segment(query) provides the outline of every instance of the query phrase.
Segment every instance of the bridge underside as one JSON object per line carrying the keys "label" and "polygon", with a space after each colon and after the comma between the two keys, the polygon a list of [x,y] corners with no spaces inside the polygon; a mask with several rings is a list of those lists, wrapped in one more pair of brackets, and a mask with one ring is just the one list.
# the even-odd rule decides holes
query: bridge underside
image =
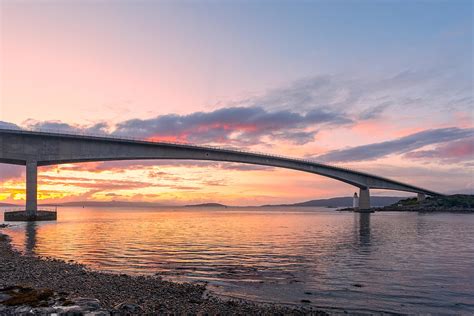
{"label": "bridge underside", "polygon": [[102,137],[83,136],[6,130],[0,130],[0,162],[26,166],[26,212],[28,216],[37,215],[37,166],[84,162],[122,160],[167,159],[205,160],[244,163],[284,168],[302,171],[324,176],[350,184],[360,189],[359,209],[362,211],[370,209],[370,189],[396,190],[417,193],[420,200],[426,195],[440,195],[439,193],[378,176],[356,171],[305,160],[232,150],[186,145],[125,140]]}

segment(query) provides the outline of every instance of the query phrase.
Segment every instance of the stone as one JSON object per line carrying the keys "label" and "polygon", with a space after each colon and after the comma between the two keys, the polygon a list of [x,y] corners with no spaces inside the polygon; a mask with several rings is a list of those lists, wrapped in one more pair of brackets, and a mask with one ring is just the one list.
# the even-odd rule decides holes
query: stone
{"label": "stone", "polygon": [[56,309],[52,307],[43,307],[41,308],[35,308],[31,310],[32,313],[36,315],[49,315],[53,314],[57,312],[57,309]]}
{"label": "stone", "polygon": [[2,302],[10,298],[11,296],[7,294],[0,293],[0,302]]}
{"label": "stone", "polygon": [[14,314],[29,315],[33,315],[33,313],[31,311],[31,307],[27,306],[19,306],[14,309]]}
{"label": "stone", "polygon": [[131,303],[124,302],[115,306],[114,309],[122,313],[139,314],[143,312],[143,310],[139,305]]}
{"label": "stone", "polygon": [[71,300],[75,303],[74,304],[85,308],[91,310],[100,309],[101,307],[100,301],[96,299],[92,298],[88,298],[78,297],[80,298],[75,298]]}
{"label": "stone", "polygon": [[87,316],[109,316],[112,314],[108,311],[103,309],[100,310],[88,312],[84,315]]}
{"label": "stone", "polygon": [[82,307],[81,309],[81,306],[76,305],[73,305],[69,306],[55,306],[56,310],[61,314],[63,313],[68,314],[81,313],[84,311]]}

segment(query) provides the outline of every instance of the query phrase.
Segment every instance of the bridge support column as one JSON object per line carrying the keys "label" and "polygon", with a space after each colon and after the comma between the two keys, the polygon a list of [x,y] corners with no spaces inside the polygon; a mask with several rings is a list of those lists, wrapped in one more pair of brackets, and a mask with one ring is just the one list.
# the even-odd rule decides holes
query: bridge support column
{"label": "bridge support column", "polygon": [[4,221],[51,221],[57,219],[57,215],[56,211],[38,210],[37,207],[37,161],[26,161],[26,206],[24,211],[20,211],[4,212]]}
{"label": "bridge support column", "polygon": [[420,202],[425,200],[426,199],[426,195],[423,193],[418,193],[417,196],[417,201]]}
{"label": "bridge support column", "polygon": [[36,216],[37,210],[37,161],[27,161],[26,166],[26,212],[28,216]]}
{"label": "bridge support column", "polygon": [[359,201],[359,211],[362,212],[366,211],[370,211],[370,193],[369,188],[360,188]]}

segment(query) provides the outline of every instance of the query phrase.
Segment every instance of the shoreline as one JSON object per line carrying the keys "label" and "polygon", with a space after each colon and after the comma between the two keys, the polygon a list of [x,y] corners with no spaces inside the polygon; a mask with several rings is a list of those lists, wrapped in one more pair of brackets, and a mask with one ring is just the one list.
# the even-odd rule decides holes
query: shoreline
{"label": "shoreline", "polygon": [[[0,232],[0,315],[6,315],[33,312],[33,314],[68,313],[96,313],[100,315],[135,314],[220,314],[299,315],[307,314],[316,315],[329,315],[328,311],[310,306],[289,306],[272,303],[260,303],[239,299],[226,300],[212,294],[204,285],[166,281],[159,276],[134,276],[94,271],[81,264],[48,258],[24,255],[12,248],[9,236]],[[344,313],[335,310],[330,313]]]}
{"label": "shoreline", "polygon": [[387,212],[395,212],[406,213],[410,212],[415,213],[415,212],[422,213],[440,213],[461,214],[465,214],[474,213],[474,209],[470,208],[440,208],[418,207],[398,207],[395,206],[391,207],[372,207],[369,211],[361,212],[352,207],[348,207],[336,209],[336,211],[341,212],[352,212],[364,214],[364,213]]}

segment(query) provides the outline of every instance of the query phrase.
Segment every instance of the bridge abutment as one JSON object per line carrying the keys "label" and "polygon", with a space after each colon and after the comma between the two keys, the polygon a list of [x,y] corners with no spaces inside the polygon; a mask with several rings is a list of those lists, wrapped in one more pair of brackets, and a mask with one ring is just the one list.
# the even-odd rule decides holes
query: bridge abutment
{"label": "bridge abutment", "polygon": [[417,196],[417,201],[420,202],[425,200],[426,199],[426,195],[422,193],[418,193]]}
{"label": "bridge abutment", "polygon": [[360,188],[359,199],[359,211],[362,212],[370,211],[370,193],[369,188]]}

